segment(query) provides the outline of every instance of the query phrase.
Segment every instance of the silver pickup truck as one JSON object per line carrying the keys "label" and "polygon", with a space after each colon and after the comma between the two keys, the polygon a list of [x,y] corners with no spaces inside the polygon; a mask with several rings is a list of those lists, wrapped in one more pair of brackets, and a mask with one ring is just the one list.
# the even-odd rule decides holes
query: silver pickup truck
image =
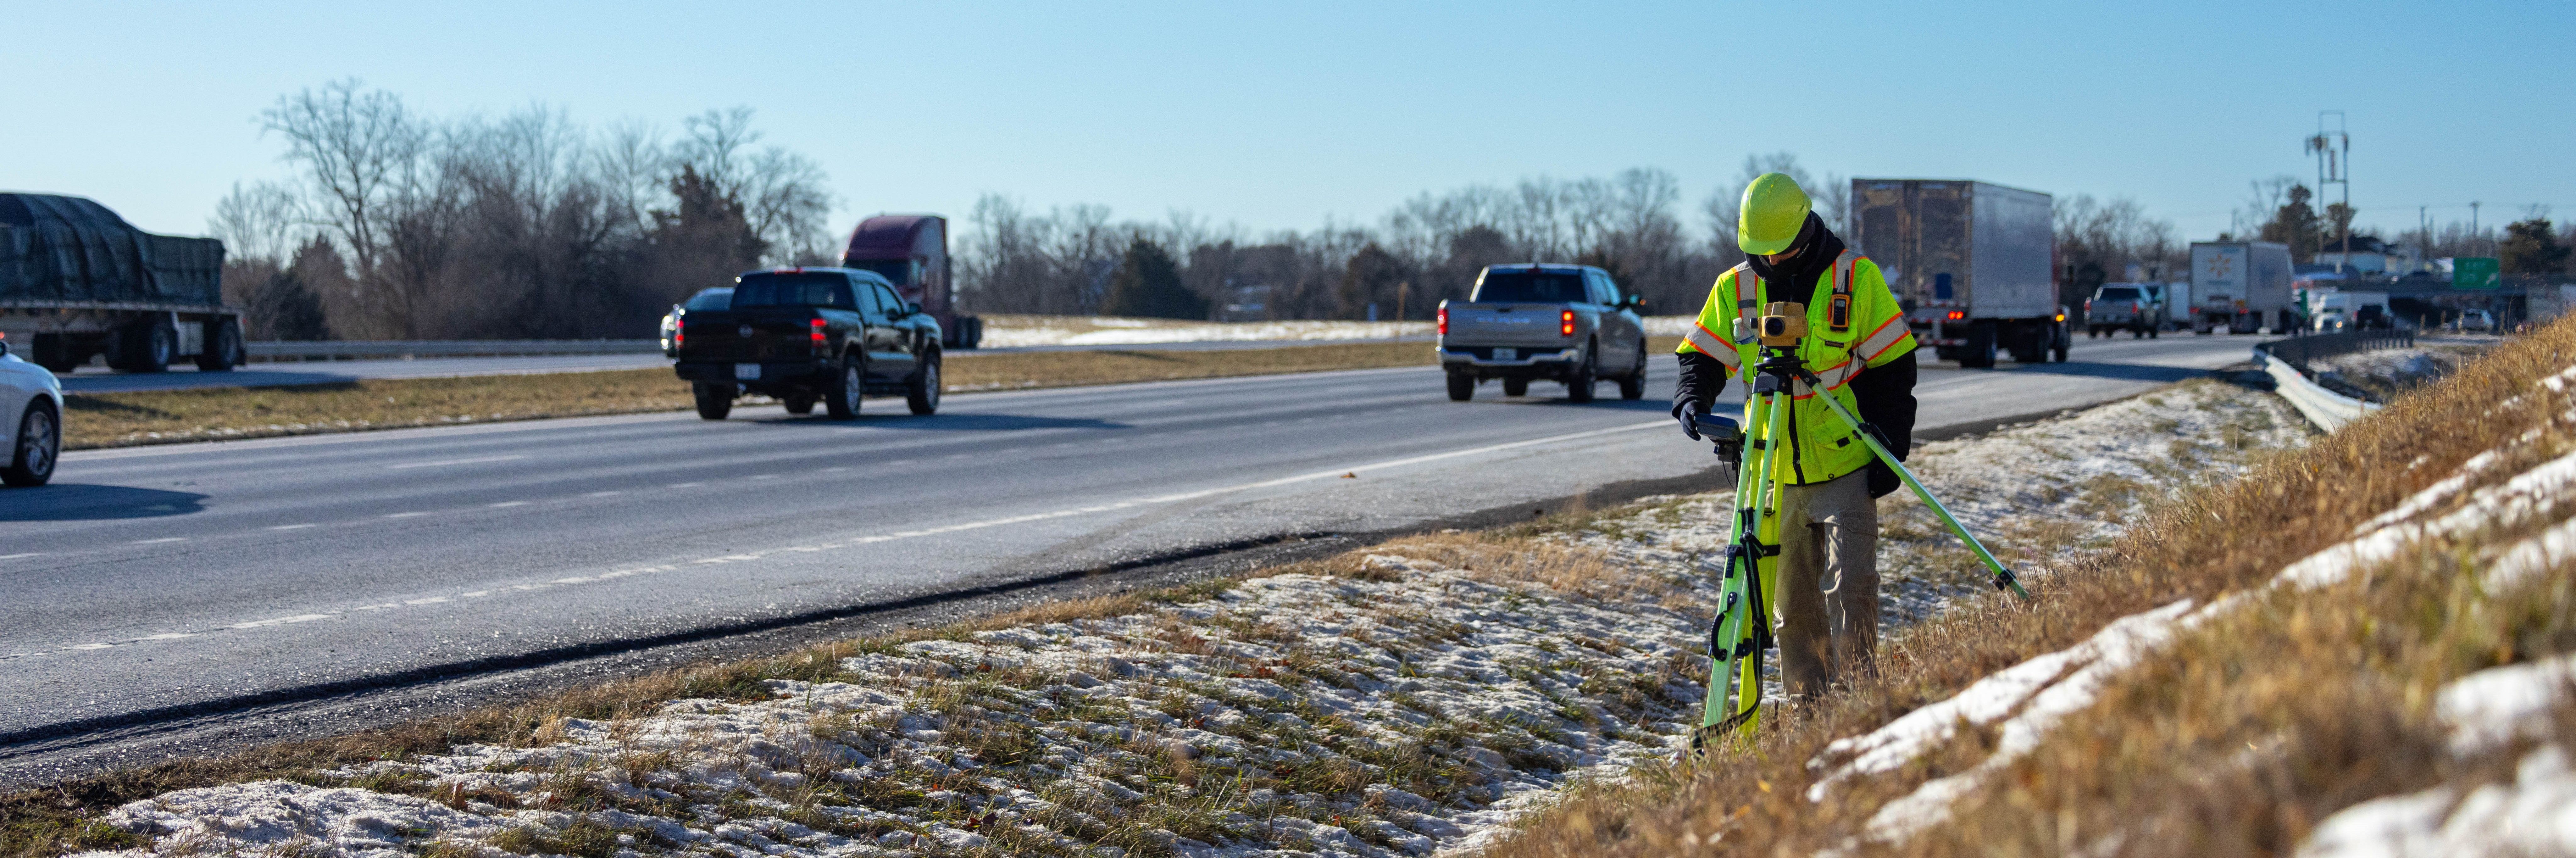
{"label": "silver pickup truck", "polygon": [[1486,379],[1501,379],[1506,396],[1524,396],[1532,379],[1565,383],[1570,402],[1590,402],[1597,380],[1617,380],[1622,398],[1634,400],[1643,396],[1647,366],[1645,334],[1638,313],[1644,300],[1622,294],[1606,271],[1590,266],[1531,263],[1489,266],[1481,273],[1467,302],[1443,301],[1438,310],[1439,350],[1451,400],[1470,401],[1477,386]]}

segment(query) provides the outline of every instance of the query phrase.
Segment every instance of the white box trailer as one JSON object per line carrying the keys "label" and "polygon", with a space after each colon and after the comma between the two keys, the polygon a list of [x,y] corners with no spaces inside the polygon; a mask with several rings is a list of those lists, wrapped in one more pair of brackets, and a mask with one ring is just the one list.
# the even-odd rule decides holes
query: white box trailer
{"label": "white box trailer", "polygon": [[2048,194],[1969,180],[1859,178],[1852,180],[1848,244],[1878,264],[1905,310],[1918,342],[1933,347],[1936,356],[1972,368],[1993,367],[1999,349],[2021,362],[2063,361],[2071,341],[2053,277],[2052,199]]}
{"label": "white box trailer", "polygon": [[2198,305],[2191,324],[2196,333],[2207,334],[2223,325],[2232,333],[2252,333],[2262,328],[2278,334],[2300,327],[2292,283],[2294,270],[2287,245],[2273,242],[2194,242],[2191,246],[2192,271],[2191,284]]}

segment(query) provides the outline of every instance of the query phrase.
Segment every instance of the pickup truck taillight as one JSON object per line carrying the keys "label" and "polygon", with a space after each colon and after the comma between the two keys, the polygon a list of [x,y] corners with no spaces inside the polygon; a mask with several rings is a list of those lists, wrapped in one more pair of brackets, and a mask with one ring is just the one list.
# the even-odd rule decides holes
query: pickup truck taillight
{"label": "pickup truck taillight", "polygon": [[685,317],[674,318],[672,341],[673,349],[678,349],[684,343]]}
{"label": "pickup truck taillight", "polygon": [[809,319],[810,342],[817,355],[822,354],[826,344],[825,320],[820,317]]}
{"label": "pickup truck taillight", "polygon": [[1569,309],[1560,311],[1560,336],[1569,337],[1574,336],[1576,325],[1575,320],[1576,316],[1575,312]]}
{"label": "pickup truck taillight", "polygon": [[1447,332],[1449,316],[1449,312],[1447,307],[1443,306],[1438,308],[1436,316],[1437,320],[1437,334],[1445,336]]}

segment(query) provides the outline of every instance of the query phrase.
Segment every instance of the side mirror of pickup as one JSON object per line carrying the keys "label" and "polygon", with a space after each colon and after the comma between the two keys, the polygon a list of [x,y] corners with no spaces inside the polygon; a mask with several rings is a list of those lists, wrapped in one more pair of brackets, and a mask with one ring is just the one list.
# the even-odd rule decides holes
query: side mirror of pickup
{"label": "side mirror of pickup", "polygon": [[1634,294],[1625,297],[1623,305],[1629,309],[1642,310],[1647,306],[1647,300],[1640,295],[1632,295]]}
{"label": "side mirror of pickup", "polygon": [[923,311],[921,305],[917,302],[907,301],[904,306],[904,311],[903,315],[907,316],[919,314]]}
{"label": "side mirror of pickup", "polygon": [[5,337],[5,333],[0,333],[0,357],[4,357],[11,353],[10,347]]}

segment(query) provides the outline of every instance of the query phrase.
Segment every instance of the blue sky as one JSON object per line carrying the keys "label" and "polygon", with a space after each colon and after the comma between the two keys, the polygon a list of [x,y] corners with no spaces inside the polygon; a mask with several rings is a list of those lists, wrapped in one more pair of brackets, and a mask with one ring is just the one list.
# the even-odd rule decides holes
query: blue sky
{"label": "blue sky", "polygon": [[841,221],[884,210],[962,213],[980,193],[1002,191],[1036,207],[1090,201],[1142,219],[1178,209],[1260,230],[1369,219],[1416,192],[1539,175],[1604,175],[1631,166],[1662,166],[1683,179],[1691,211],[1752,152],[1794,151],[1813,169],[1855,175],[1967,177],[2071,195],[2131,196],[2196,239],[2226,229],[2252,178],[2314,173],[2299,144],[2325,108],[2349,111],[2355,199],[2364,223],[2411,229],[2422,203],[2456,219],[2477,199],[2493,224],[2536,202],[2576,211],[2576,3],[2095,4],[1341,3],[720,4],[456,2],[435,3],[8,3],[0,20],[0,187],[90,195],[149,229],[195,233],[233,182],[285,176],[281,141],[262,137],[253,118],[284,93],[353,75],[433,114],[498,113],[541,102],[594,126],[634,117],[677,131],[679,118],[715,107],[750,105],[770,140],[815,157],[829,173]]}

